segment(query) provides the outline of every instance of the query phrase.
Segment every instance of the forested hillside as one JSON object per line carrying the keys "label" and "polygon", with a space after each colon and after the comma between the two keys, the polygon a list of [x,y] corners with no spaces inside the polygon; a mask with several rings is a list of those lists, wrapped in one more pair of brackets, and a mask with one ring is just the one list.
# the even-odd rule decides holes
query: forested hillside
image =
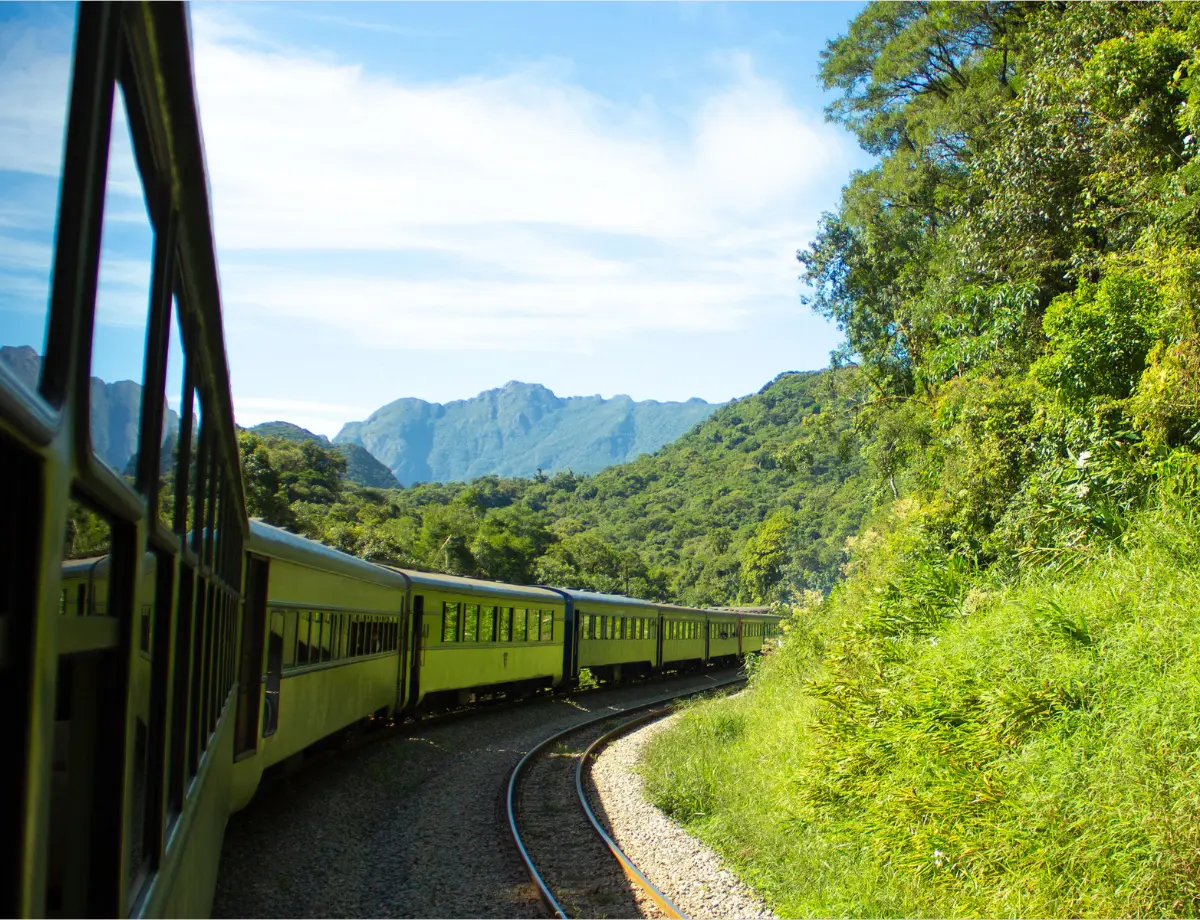
{"label": "forested hillside", "polygon": [[[342,455],[346,462],[344,474],[345,479],[358,485],[376,488],[398,488],[399,484],[388,468],[360,445],[353,443],[344,443],[334,446],[334,451]],[[329,440],[300,426],[283,421],[272,421],[253,426],[249,431],[261,437],[280,438],[297,442],[312,441],[329,446]]]}
{"label": "forested hillside", "polygon": [[[486,476],[467,483],[428,483],[401,490],[361,489],[346,481],[344,458],[320,440],[264,437],[261,429],[240,435],[250,513],[369,559],[524,583],[552,583],[689,603],[759,602],[794,596],[807,587],[826,586],[835,579],[844,543],[879,492],[869,490],[859,474],[862,464],[851,441],[836,436],[851,424],[836,395],[844,371],[782,375],[757,394],[728,405],[659,452],[587,477],[564,472],[525,479]],[[822,411],[835,413],[831,437],[815,447],[799,471],[796,439]]]}
{"label": "forested hillside", "polygon": [[[1200,909],[1196,870],[1200,843],[1200,620],[1196,617],[1200,558],[1200,205],[1200,7],[1190,4],[871,3],[819,62],[825,85],[841,93],[828,114],[855,133],[879,165],[856,175],[799,259],[814,293],[810,305],[845,331],[847,370],[837,378],[871,482],[892,497],[852,542],[844,582],[796,607],[783,642],[739,701],[699,706],[652,750],[648,781],[657,801],[720,848],[788,916],[1194,916]],[[806,426],[795,457],[846,437],[842,414],[828,411]]]}

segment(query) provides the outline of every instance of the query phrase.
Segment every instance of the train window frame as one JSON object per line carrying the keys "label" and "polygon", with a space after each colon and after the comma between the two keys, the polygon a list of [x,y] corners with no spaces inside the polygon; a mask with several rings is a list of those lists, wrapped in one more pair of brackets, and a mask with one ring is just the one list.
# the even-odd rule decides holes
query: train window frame
{"label": "train window frame", "polygon": [[541,641],[546,642],[554,642],[554,634],[555,612],[553,608],[542,610],[540,615],[541,627]]}

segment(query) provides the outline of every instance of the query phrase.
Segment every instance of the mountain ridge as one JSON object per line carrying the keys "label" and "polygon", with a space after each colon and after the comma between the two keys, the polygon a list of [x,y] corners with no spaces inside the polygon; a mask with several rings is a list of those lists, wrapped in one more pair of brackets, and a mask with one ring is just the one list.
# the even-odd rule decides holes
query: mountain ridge
{"label": "mountain ridge", "polygon": [[486,390],[471,398],[438,403],[411,397],[398,398],[374,411],[365,420],[346,423],[333,439],[333,444],[358,444],[386,465],[401,483],[463,481],[483,475],[524,476],[568,470],[585,474],[650,453],[672,441],[725,405],[694,398],[684,401],[634,400],[626,394],[559,397],[545,385],[511,380],[501,387]]}

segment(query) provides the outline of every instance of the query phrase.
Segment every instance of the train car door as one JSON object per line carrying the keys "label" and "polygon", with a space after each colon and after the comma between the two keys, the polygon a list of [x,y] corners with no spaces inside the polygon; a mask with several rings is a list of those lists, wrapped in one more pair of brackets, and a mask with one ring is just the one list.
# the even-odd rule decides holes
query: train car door
{"label": "train car door", "polygon": [[[246,584],[243,607],[242,652],[240,667],[234,756],[237,761],[257,752],[261,706],[269,668],[264,672],[264,651],[267,615],[269,560],[247,553]],[[281,660],[282,639],[279,635],[279,653],[276,657]],[[279,689],[276,685],[276,703]]]}
{"label": "train car door", "polygon": [[661,612],[657,612],[657,616],[655,621],[656,631],[656,638],[655,667],[660,668],[663,666],[663,636],[665,623]]}
{"label": "train car door", "polygon": [[415,708],[420,698],[420,668],[426,628],[424,616],[424,595],[415,595],[412,600],[411,629],[411,659],[409,667],[409,693],[406,705],[410,711]]}

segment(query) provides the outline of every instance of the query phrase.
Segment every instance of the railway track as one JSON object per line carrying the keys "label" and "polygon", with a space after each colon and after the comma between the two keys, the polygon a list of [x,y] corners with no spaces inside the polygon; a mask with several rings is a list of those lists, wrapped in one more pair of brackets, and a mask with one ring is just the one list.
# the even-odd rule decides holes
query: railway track
{"label": "railway track", "polygon": [[573,917],[686,918],[682,911],[647,878],[613,840],[587,800],[585,776],[587,764],[607,743],[636,727],[669,714],[677,700],[745,683],[739,676],[699,690],[693,690],[600,716],[550,735],[527,752],[512,770],[507,785],[506,816],[515,847],[540,897],[552,916],[566,920]]}

